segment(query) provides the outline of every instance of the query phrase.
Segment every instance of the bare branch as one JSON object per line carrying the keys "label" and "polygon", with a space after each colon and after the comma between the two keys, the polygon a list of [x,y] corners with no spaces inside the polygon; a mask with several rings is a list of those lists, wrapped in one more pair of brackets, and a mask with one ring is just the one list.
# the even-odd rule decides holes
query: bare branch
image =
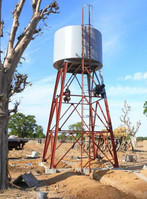
{"label": "bare branch", "polygon": [[0,37],[4,36],[3,35],[3,26],[4,22],[2,20],[2,0],[0,0]]}
{"label": "bare branch", "polygon": [[128,134],[131,136],[135,136],[137,132],[138,131],[141,124],[141,123],[142,122],[138,121],[137,120],[136,127],[135,126],[131,124],[130,118],[128,116],[129,112],[131,109],[131,108],[127,103],[125,100],[124,104],[124,108],[122,108],[122,110],[123,114],[121,115],[120,120],[127,128]]}
{"label": "bare branch", "polygon": [[13,12],[13,22],[10,35],[8,47],[8,51],[12,49],[13,47],[14,42],[17,30],[19,25],[19,21],[18,20],[20,15],[25,2],[25,0],[20,0],[20,1],[17,5],[16,3],[15,10]]}
{"label": "bare branch", "polygon": [[12,113],[17,113],[19,104],[21,103],[17,101],[16,101],[14,105],[14,108],[10,110],[9,111],[9,115]]}
{"label": "bare branch", "polygon": [[51,5],[46,6],[41,12],[41,17],[43,17],[50,14],[51,13],[57,13],[58,8],[59,10],[58,2],[57,4],[56,0],[55,0],[51,3],[49,4]]}
{"label": "bare branch", "polygon": [[33,16],[30,22],[27,27],[26,27],[24,31],[21,35],[21,36],[18,41],[15,47],[15,52],[18,53],[20,54],[18,55],[22,55],[23,52],[31,40],[32,40],[33,34],[35,34],[36,30],[36,28],[41,18],[39,17],[41,16]]}
{"label": "bare branch", "polygon": [[140,121],[137,121],[136,125],[136,129],[134,126],[134,132],[133,130],[134,134],[133,133],[134,137],[138,131],[140,127],[141,123]]}
{"label": "bare branch", "polygon": [[34,13],[37,14],[39,13],[39,11],[41,3],[42,0],[36,0],[36,8]]}
{"label": "bare branch", "polygon": [[130,106],[128,105],[126,101],[124,103],[124,108],[122,108],[122,111],[123,113],[120,118],[121,122],[125,124],[127,127],[128,130],[130,126],[130,121],[128,117],[128,114],[130,110]]}
{"label": "bare branch", "polygon": [[54,1],[49,5],[41,11],[38,11],[40,7],[41,1],[42,0],[38,0],[33,2],[36,3],[36,9],[30,22],[27,27],[26,27],[24,31],[19,38],[19,39],[15,47],[15,51],[18,52],[20,53],[18,54],[22,54],[22,49],[24,52],[24,50],[30,41],[31,40],[33,39],[33,35],[37,33],[35,32],[39,30],[36,30],[36,28],[40,20],[44,18],[45,15],[49,15],[51,13],[56,13],[56,10],[59,9],[58,5],[56,1]]}
{"label": "bare branch", "polygon": [[9,97],[10,97],[16,93],[20,93],[21,92],[25,89],[27,85],[32,85],[30,84],[32,83],[28,82],[27,81],[28,76],[25,74],[25,75],[18,73],[17,73],[14,78],[14,83],[15,84],[11,85],[10,93],[9,91]]}
{"label": "bare branch", "polygon": [[[8,71],[9,70],[9,77],[11,77],[8,79],[10,79],[15,71],[15,70],[24,51],[32,39],[33,38],[33,34],[35,34],[37,25],[39,22],[40,21],[40,17],[38,17],[34,16],[31,20],[24,32],[23,34],[22,32],[22,34],[14,48],[13,48],[11,53],[7,53],[7,55],[4,61],[4,67],[5,71]],[[9,69],[11,68],[11,70],[10,71]],[[15,56],[15,60],[14,58]]]}
{"label": "bare branch", "polygon": [[35,12],[37,4],[37,0],[32,0],[32,2],[33,14]]}
{"label": "bare branch", "polygon": [[3,28],[4,22],[2,21],[0,21],[0,37],[3,37]]}
{"label": "bare branch", "polygon": [[[15,51],[13,47],[16,35],[17,30],[19,25],[19,17],[21,13],[23,7],[26,0],[20,0],[18,4],[16,4],[15,9],[13,12],[13,21],[10,34],[7,50],[6,56],[4,62],[4,70],[6,71],[12,66],[13,58],[14,56],[15,58]],[[17,67],[17,62],[16,65]],[[15,72],[15,69],[14,70]]]}

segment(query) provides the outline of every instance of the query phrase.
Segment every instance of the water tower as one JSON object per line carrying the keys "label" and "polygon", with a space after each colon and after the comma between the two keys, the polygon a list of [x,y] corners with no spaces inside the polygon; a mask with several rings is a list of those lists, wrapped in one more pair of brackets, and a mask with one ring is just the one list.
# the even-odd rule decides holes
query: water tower
{"label": "water tower", "polygon": [[[81,169],[88,167],[90,172],[92,161],[96,160],[105,159],[114,167],[118,167],[118,162],[115,143],[109,110],[105,87],[101,71],[103,66],[102,59],[102,38],[101,34],[98,30],[91,26],[90,19],[90,5],[89,7],[89,21],[88,25],[84,25],[84,7],[82,10],[82,25],[76,26],[66,26],[56,31],[54,41],[54,66],[57,70],[57,74],[52,101],[46,137],[43,156],[43,161],[49,160],[50,164],[50,168],[56,168],[58,165],[76,145],[79,145],[80,155],[80,165]],[[63,154],[56,156],[58,150],[70,137],[71,144],[67,150],[64,150]],[[80,131],[75,129],[68,129],[69,125],[80,121],[81,126]],[[58,137],[64,137],[65,140],[59,141]]]}

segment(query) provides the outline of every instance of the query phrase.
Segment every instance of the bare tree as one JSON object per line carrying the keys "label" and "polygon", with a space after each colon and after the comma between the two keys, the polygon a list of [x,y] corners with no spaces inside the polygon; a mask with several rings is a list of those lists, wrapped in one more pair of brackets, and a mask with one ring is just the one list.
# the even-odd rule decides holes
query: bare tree
{"label": "bare tree", "polygon": [[122,109],[122,114],[120,118],[120,120],[126,128],[127,130],[127,132],[130,138],[130,142],[132,149],[133,152],[134,150],[136,138],[136,134],[138,131],[141,124],[141,122],[139,121],[136,122],[136,125],[134,125],[132,124],[128,115],[131,110],[131,108],[127,103],[127,101],[124,102],[124,107]]}
{"label": "bare tree", "polygon": [[[42,30],[39,28],[37,26],[41,20],[45,20],[51,13],[57,13],[58,8],[58,4],[55,0],[45,7],[41,9],[41,4],[44,0],[32,0],[32,16],[28,24],[24,29],[23,33],[18,37],[16,36],[20,22],[19,21],[20,16],[24,7],[25,0],[19,0],[15,7],[14,11],[12,12],[13,16],[13,20],[7,47],[7,51],[3,62],[0,57],[0,190],[6,189],[8,186],[8,124],[9,112],[8,107],[11,96],[15,93],[21,92],[27,84],[27,80],[26,82],[27,77],[19,74],[17,74],[15,84],[11,83],[14,76],[14,73],[24,51],[27,47],[36,34],[37,34]],[[4,22],[1,19],[1,6],[2,0],[0,0],[0,36],[3,37],[3,26]],[[19,104],[15,104],[14,111],[15,111],[18,105]]]}

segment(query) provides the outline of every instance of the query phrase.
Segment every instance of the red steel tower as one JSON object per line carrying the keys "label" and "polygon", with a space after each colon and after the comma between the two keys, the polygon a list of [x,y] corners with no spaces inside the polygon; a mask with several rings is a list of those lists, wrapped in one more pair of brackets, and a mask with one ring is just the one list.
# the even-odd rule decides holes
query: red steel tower
{"label": "red steel tower", "polygon": [[[67,26],[60,29],[55,33],[54,50],[54,67],[58,70],[52,101],[46,137],[43,155],[43,161],[50,160],[50,168],[56,168],[57,166],[66,156],[75,145],[79,145],[80,155],[80,164],[81,170],[86,167],[91,168],[91,162],[96,159],[100,159],[102,157],[110,163],[111,163],[113,167],[118,167],[118,163],[115,142],[109,110],[105,87],[102,75],[101,69],[103,65],[102,62],[102,40],[101,33],[96,29],[91,26],[90,19],[90,5],[89,8],[89,21],[88,25],[84,25],[84,7],[82,10],[82,26]],[[57,150],[64,144],[58,140],[59,135],[64,135],[64,139],[72,138],[72,142],[70,146],[60,157],[56,157]],[[79,121],[81,125],[81,131],[69,130],[68,126]],[[84,157],[87,161],[83,161]]]}

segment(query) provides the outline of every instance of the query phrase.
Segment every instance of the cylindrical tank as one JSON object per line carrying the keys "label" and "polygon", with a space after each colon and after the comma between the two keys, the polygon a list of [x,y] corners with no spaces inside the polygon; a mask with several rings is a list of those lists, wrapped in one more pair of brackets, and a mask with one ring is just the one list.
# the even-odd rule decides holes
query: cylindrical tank
{"label": "cylindrical tank", "polygon": [[[75,71],[79,64],[81,64],[82,54],[82,26],[78,25],[80,26],[66,26],[56,31],[54,39],[54,67],[57,69],[61,68],[64,64],[65,60],[72,64],[72,70],[69,69],[68,72],[74,72],[73,69],[74,67]],[[96,69],[100,69],[102,66],[102,37],[100,32],[96,29],[92,27],[90,27],[90,32],[89,30],[89,26],[84,26],[84,32],[83,36],[84,46],[83,45],[84,50],[84,54],[85,66],[86,64]],[[90,41],[89,38],[89,34],[90,36]]]}

